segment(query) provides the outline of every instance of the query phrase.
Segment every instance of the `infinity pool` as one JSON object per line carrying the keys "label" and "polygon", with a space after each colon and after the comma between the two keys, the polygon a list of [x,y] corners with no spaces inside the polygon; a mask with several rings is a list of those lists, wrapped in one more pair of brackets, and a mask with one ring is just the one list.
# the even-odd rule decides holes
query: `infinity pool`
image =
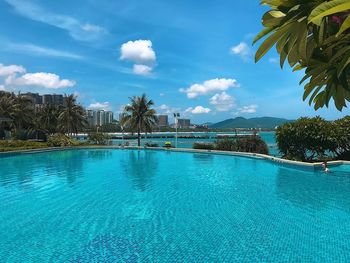
{"label": "infinity pool", "polygon": [[149,150],[71,150],[46,153],[28,154],[0,158],[0,262],[287,262],[350,262],[350,173],[347,167],[338,167],[330,174],[292,169],[262,160],[211,154],[183,153]]}

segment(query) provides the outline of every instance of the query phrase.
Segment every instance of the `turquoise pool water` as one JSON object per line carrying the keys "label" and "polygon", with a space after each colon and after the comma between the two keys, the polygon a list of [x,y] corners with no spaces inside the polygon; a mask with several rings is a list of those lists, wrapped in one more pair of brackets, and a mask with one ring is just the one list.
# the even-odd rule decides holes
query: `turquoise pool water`
{"label": "turquoise pool water", "polygon": [[218,155],[185,153],[145,150],[72,150],[47,153],[29,154],[0,158],[0,261],[5,262],[288,262],[350,262],[350,172],[347,166],[332,168],[333,172],[329,174],[288,168],[264,160]]}

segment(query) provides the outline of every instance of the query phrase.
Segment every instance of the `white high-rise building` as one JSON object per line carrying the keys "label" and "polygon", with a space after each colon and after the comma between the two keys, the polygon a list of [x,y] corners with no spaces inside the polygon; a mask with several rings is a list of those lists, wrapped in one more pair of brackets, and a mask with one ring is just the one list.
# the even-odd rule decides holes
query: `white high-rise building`
{"label": "white high-rise building", "polygon": [[87,110],[87,120],[90,127],[102,126],[104,125],[113,123],[113,112],[109,111],[99,110],[98,111],[92,110]]}

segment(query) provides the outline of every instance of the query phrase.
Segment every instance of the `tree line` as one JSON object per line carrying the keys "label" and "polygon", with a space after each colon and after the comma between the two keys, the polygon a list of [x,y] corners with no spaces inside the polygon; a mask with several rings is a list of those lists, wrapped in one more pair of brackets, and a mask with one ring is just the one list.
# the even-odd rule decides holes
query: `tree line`
{"label": "tree line", "polygon": [[[36,106],[33,102],[32,98],[23,94],[17,94],[6,92],[0,92],[0,116],[6,120],[0,121],[0,138],[5,138],[4,130],[12,131],[14,139],[37,139],[59,133],[70,135],[76,134],[83,131],[88,131],[88,126],[86,112],[84,108],[77,102],[77,97],[72,94],[65,97],[63,105],[44,104]],[[120,130],[136,133],[138,134],[138,145],[141,146],[141,132],[151,132],[158,123],[156,112],[152,107],[155,103],[144,94],[140,96],[135,96],[130,98],[130,103],[125,107],[119,125],[113,126],[103,127],[109,132]]]}
{"label": "tree line", "polygon": [[[0,131],[4,132],[6,130],[12,131],[14,139],[25,139],[29,138],[34,139],[44,135],[51,135],[57,133],[73,134],[83,130],[87,123],[84,108],[78,104],[76,96],[72,94],[65,97],[63,105],[44,104],[36,107],[31,98],[25,95],[11,93],[7,92],[0,92],[0,117],[5,118],[5,120],[0,123]],[[0,134],[0,137],[4,137],[4,134]]]}

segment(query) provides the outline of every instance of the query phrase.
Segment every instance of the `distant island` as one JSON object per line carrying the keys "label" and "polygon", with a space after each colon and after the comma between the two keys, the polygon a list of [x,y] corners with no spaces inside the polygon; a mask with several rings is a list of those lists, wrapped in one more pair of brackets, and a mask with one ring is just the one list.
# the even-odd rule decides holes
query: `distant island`
{"label": "distant island", "polygon": [[246,129],[253,128],[274,129],[275,127],[283,124],[287,122],[291,122],[293,120],[283,119],[285,118],[265,117],[249,118],[249,119],[242,117],[235,117],[237,118],[232,118],[216,123],[209,125],[209,128],[214,129],[240,128],[248,128]]}

